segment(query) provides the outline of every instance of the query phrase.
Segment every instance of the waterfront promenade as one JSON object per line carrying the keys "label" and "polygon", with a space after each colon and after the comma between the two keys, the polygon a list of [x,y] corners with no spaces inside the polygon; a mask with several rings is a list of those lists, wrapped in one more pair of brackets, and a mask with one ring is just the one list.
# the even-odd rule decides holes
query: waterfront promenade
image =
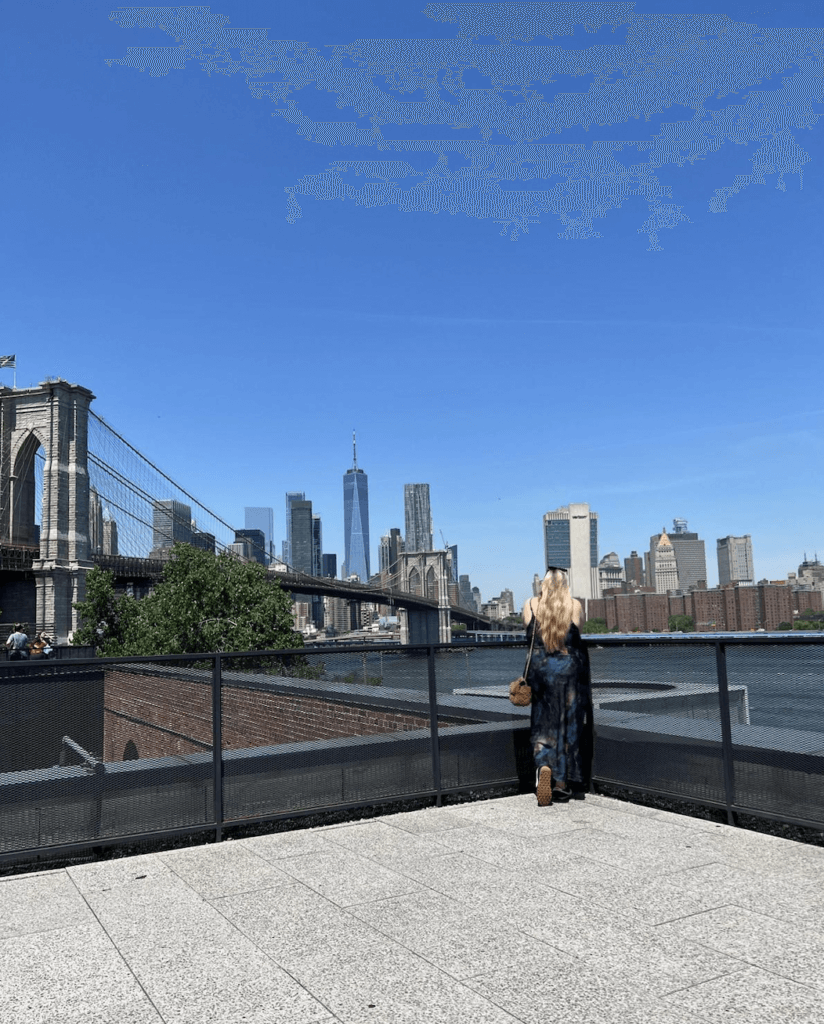
{"label": "waterfront promenade", "polygon": [[354,822],[0,878],[0,1002],[3,1019],[18,1024],[348,1024],[516,1024],[586,1024],[820,1023],[824,1004],[824,849],[598,796],[541,809],[531,794],[396,814]]}

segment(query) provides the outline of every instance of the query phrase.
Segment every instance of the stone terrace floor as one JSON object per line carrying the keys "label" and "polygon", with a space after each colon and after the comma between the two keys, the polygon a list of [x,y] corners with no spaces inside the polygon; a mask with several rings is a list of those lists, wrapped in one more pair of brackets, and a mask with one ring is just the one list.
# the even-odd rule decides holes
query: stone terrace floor
{"label": "stone terrace floor", "polygon": [[537,808],[534,796],[517,796],[90,864],[0,879],[0,1018],[10,1024],[323,1024],[334,1022],[382,1024],[552,1024],[685,1024],[695,1022],[771,1024],[824,1021],[824,849],[596,796],[551,808]]}

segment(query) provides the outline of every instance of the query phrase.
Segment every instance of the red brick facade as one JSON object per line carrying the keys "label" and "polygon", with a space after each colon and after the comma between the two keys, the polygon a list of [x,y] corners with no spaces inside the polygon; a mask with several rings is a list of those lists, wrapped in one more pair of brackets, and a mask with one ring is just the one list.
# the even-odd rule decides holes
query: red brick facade
{"label": "red brick facade", "polygon": [[667,631],[670,615],[692,616],[697,632],[775,630],[781,622],[792,622],[795,612],[822,611],[822,592],[795,590],[790,586],[779,584],[760,584],[756,586],[727,586],[710,590],[697,589],[685,595],[671,596],[647,593],[609,594],[600,600],[589,602],[590,617],[595,617],[593,607],[597,608],[598,616],[606,620],[608,631],[617,628],[621,633],[659,631]]}
{"label": "red brick facade", "polygon": [[[210,683],[172,676],[168,671],[154,675],[113,668],[106,670],[104,697],[104,761],[192,754],[212,750],[212,696]],[[222,696],[223,712],[222,730],[224,750],[307,741],[382,734],[430,728],[428,713],[421,715],[320,697],[269,693],[263,690],[224,685]],[[438,720],[441,728],[459,722]]]}

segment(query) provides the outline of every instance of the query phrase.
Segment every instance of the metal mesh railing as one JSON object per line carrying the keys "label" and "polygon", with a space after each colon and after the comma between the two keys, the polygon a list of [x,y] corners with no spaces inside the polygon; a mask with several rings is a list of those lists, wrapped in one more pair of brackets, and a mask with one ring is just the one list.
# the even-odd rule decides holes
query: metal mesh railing
{"label": "metal mesh railing", "polygon": [[[415,798],[442,800],[445,794],[518,787],[525,792],[534,782],[529,736],[530,711],[513,707],[506,698],[509,681],[523,669],[524,643],[325,648],[278,652],[121,659],[81,659],[0,663],[0,714],[5,740],[0,749],[0,859],[23,857],[209,829],[219,838],[227,826]],[[731,823],[739,813],[824,828],[824,637],[695,638],[589,638],[596,731],[593,782],[724,808]]]}

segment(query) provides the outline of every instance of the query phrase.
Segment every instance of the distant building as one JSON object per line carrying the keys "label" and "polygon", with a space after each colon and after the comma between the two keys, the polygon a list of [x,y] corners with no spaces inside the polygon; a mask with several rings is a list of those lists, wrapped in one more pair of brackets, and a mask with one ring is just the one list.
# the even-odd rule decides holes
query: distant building
{"label": "distant building", "polygon": [[[697,533],[689,532],[687,520],[679,518],[673,520],[674,526],[673,530],[668,536],[668,540],[673,549],[675,556],[678,581],[672,589],[679,589],[685,591],[698,587],[702,583],[706,585],[707,576],[705,546],[704,541],[699,538]],[[646,581],[648,585],[658,587],[656,580],[655,551],[660,535],[653,535],[650,539],[650,548],[646,556]]]}
{"label": "distant building", "polygon": [[103,525],[102,554],[115,556],[119,554],[118,535],[118,530],[116,521],[108,514],[104,512]]}
{"label": "distant building", "polygon": [[103,533],[104,525],[102,505],[98,494],[94,487],[89,487],[89,555],[103,554]]}
{"label": "distant building", "polygon": [[314,548],[312,502],[304,499],[294,498],[290,504],[290,518],[288,530],[288,535],[291,554],[291,564],[294,569],[313,576],[314,561]]}
{"label": "distant building", "polygon": [[336,554],[321,553],[321,575],[326,578],[337,578],[337,558]]}
{"label": "distant building", "polygon": [[208,532],[200,531],[193,521],[192,528],[191,545],[196,548],[202,550],[215,554],[216,550],[216,538],[214,534]]}
{"label": "distant building", "polygon": [[235,531],[235,543],[246,544],[246,550],[243,557],[249,560],[258,562],[260,564],[267,565],[267,560],[266,539],[263,531],[258,529],[243,529]]}
{"label": "distant building", "polygon": [[244,526],[246,530],[261,530],[264,535],[264,545],[267,565],[274,557],[274,515],[272,507],[245,507],[244,512],[245,517]]}
{"label": "distant building", "polygon": [[176,543],[191,543],[192,535],[192,521],[191,508],[188,504],[175,500],[154,500],[153,505],[153,531],[152,554],[156,557],[172,547]]}
{"label": "distant building", "polygon": [[481,612],[482,603],[481,598],[481,593],[478,587],[472,587],[472,595],[473,603],[470,608],[474,606],[475,610],[479,613]]}
{"label": "distant building", "polygon": [[452,582],[457,583],[459,579],[458,568],[458,544],[448,546],[448,550],[452,576]]}
{"label": "distant building", "polygon": [[737,536],[728,535],[717,540],[717,553],[719,580],[719,586],[734,582],[755,583],[751,535]]}
{"label": "distant building", "polygon": [[543,515],[545,563],[569,570],[569,587],[574,597],[588,601],[599,597],[598,562],[598,514],[591,511],[588,503],[571,503]]}
{"label": "distant building", "polygon": [[404,484],[405,540],[405,553],[433,550],[433,535],[430,502],[430,491],[428,483]]}
{"label": "distant building", "polygon": [[481,611],[488,617],[497,620],[504,620],[509,616],[514,614],[514,596],[512,590],[504,589],[499,596],[483,604]]}
{"label": "distant building", "polygon": [[640,587],[646,585],[646,579],[644,571],[643,560],[634,549],[630,556],[624,560],[625,582],[630,586]]}
{"label": "distant building", "polygon": [[652,582],[654,583],[656,594],[666,594],[670,591],[679,590],[679,579],[675,551],[668,535],[663,530],[659,536],[651,538],[650,557],[650,562],[654,566]]}
{"label": "distant building", "polygon": [[399,570],[399,557],[405,550],[403,537],[399,528],[391,528],[388,534],[381,536],[379,552],[379,569],[381,573],[386,573],[390,575],[396,575]]}
{"label": "distant building", "polygon": [[461,575],[459,578],[459,604],[463,607],[469,609],[474,609],[474,603],[471,584],[468,575]]}
{"label": "distant building", "polygon": [[602,558],[598,565],[599,589],[599,593],[603,594],[606,589],[616,587],[620,587],[624,580],[624,570],[621,564],[620,560],[615,552],[611,552]]}
{"label": "distant building", "polygon": [[313,567],[312,574],[318,576],[322,575],[322,524],[320,515],[313,513],[312,520],[312,563]]}
{"label": "distant building", "polygon": [[286,492],[286,515],[285,519],[286,533],[286,538],[282,544],[282,560],[291,566],[291,559],[292,555],[291,546],[291,531],[292,527],[291,508],[293,501],[305,501],[305,492]]}
{"label": "distant building", "polygon": [[353,467],[343,475],[345,557],[343,575],[347,578],[355,574],[364,583],[370,578],[368,488],[368,477],[357,465],[355,441],[353,433]]}

